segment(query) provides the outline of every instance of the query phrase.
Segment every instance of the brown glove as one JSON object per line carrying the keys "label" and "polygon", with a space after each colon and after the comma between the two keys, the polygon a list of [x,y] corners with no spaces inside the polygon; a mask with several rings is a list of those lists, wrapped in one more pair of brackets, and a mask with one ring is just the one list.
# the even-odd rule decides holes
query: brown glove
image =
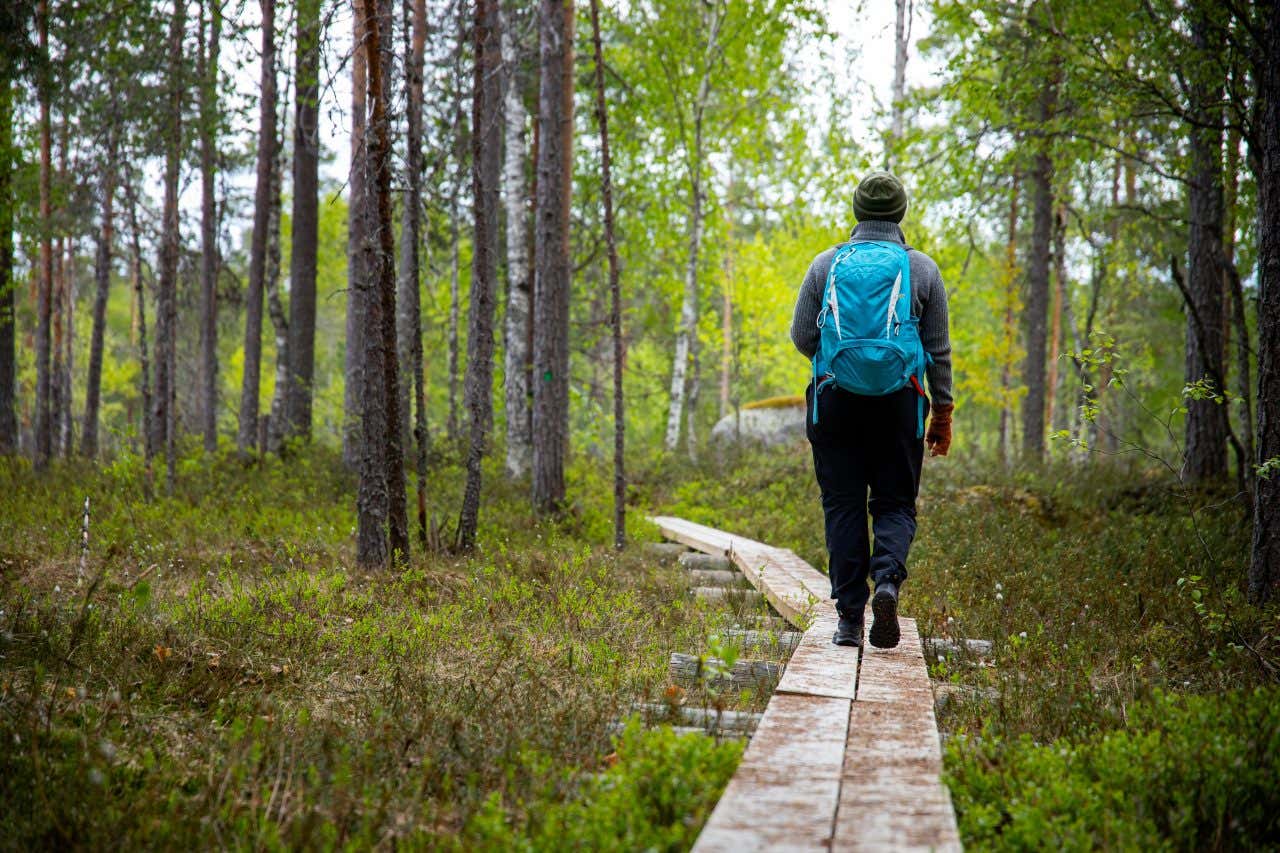
{"label": "brown glove", "polygon": [[947,455],[950,447],[952,435],[952,415],[954,408],[954,404],[934,404],[931,408],[931,413],[925,438],[932,457]]}

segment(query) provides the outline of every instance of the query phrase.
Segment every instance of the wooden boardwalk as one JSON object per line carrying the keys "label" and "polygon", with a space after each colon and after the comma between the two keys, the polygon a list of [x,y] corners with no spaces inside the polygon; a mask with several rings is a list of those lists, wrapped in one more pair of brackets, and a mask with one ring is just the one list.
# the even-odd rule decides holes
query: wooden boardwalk
{"label": "wooden boardwalk", "polygon": [[654,517],[664,536],[701,552],[728,557],[787,621],[804,631],[737,770],[695,844],[696,853],[791,850],[856,851],[961,850],[950,794],[940,780],[941,754],[928,673],[914,619],[899,618],[902,642],[893,650],[837,648],[830,642],[837,618],[827,578],[792,552],[674,517]]}

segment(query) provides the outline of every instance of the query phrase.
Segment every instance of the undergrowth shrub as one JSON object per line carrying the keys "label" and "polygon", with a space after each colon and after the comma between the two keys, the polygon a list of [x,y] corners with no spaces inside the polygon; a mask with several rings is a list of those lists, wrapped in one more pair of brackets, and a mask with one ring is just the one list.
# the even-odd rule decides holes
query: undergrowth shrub
{"label": "undergrowth shrub", "polygon": [[970,849],[1015,850],[1081,850],[1108,849],[1229,850],[1274,849],[1280,836],[1280,689],[1275,687],[1210,696],[1180,696],[1164,693],[1130,707],[1126,727],[1080,741],[1060,740],[1039,745],[1028,734],[1015,739],[953,738],[947,750],[947,778],[965,842]]}

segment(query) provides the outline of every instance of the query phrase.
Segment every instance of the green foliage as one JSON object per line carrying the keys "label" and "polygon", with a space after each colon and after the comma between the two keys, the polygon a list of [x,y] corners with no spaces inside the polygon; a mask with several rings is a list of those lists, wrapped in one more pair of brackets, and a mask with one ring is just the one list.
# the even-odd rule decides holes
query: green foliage
{"label": "green foliage", "polygon": [[1280,769],[1280,691],[1273,687],[1251,691],[1237,690],[1218,696],[1182,696],[1159,694],[1130,708],[1125,729],[1081,740],[1062,740],[1041,744],[1026,736],[1017,739],[955,738],[947,749],[947,777],[966,846],[972,849],[1025,850],[1161,849],[1180,850],[1271,848],[1280,834],[1280,793],[1274,784]]}
{"label": "green foliage", "polygon": [[529,851],[580,849],[607,851],[681,851],[689,848],[737,765],[742,751],[741,741],[718,742],[701,735],[676,735],[667,725],[646,731],[633,717],[616,741],[616,752],[609,757],[612,767],[573,786],[548,784],[533,801],[521,802],[514,817],[503,805],[501,796],[494,792],[467,825],[459,845],[462,849]]}

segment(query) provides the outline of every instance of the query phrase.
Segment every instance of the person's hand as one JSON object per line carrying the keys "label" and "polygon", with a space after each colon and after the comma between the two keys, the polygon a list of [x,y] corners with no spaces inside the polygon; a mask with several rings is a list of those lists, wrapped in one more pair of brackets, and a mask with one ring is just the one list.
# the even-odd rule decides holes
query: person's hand
{"label": "person's hand", "polygon": [[952,438],[952,414],[955,404],[934,404],[931,408],[931,413],[925,438],[931,457],[947,456]]}

